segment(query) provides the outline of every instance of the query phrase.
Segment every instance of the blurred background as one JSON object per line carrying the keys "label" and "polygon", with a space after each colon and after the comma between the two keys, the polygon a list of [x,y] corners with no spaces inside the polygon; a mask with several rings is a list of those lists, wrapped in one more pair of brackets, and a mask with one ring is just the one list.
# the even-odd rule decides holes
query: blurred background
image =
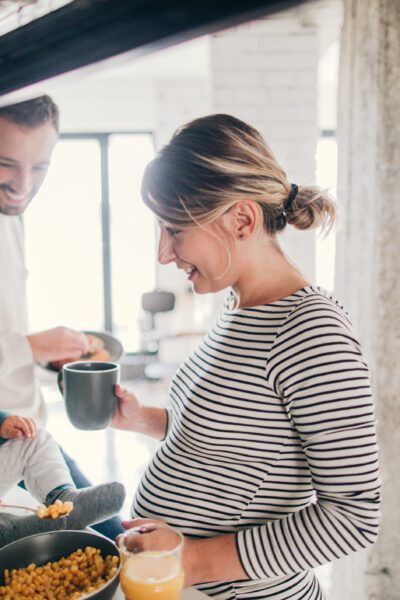
{"label": "blurred background", "polygon": [[[179,126],[190,119],[215,112],[227,112],[249,122],[264,134],[288,172],[290,180],[300,184],[316,182],[336,194],[337,179],[336,148],[337,81],[342,4],[339,0],[323,0],[193,40],[110,69],[105,68],[70,83],[47,89],[60,107],[62,138],[56,149],[47,179],[25,216],[29,287],[30,324],[33,330],[45,329],[61,323],[80,329],[111,330],[122,342],[126,351],[127,378],[137,373],[147,321],[141,303],[142,295],[156,288],[175,294],[174,310],[155,315],[155,325],[160,339],[158,361],[178,364],[199,340],[184,332],[203,333],[213,321],[223,295],[194,296],[184,274],[173,265],[159,268],[156,258],[156,229],[153,217],[140,200],[140,182],[146,164]],[[322,240],[317,232],[299,233],[287,230],[282,243],[307,277],[332,291],[334,282],[335,233]],[[105,184],[107,189],[107,212],[103,209]],[[104,269],[103,250],[110,254]],[[104,232],[108,232],[108,244],[104,249]]]}
{"label": "blurred background", "polygon": [[[121,361],[124,383],[148,403],[165,405],[172,371],[196,345],[214,319],[225,293],[195,297],[184,275],[172,265],[160,268],[156,259],[157,231],[153,218],[140,201],[140,183],[144,167],[179,125],[197,117],[218,112],[230,113],[252,124],[266,137],[293,183],[318,183],[339,200],[339,225],[324,239],[316,232],[286,231],[280,242],[307,278],[336,294],[349,310],[372,367],[379,416],[382,453],[391,487],[400,459],[398,452],[399,384],[395,360],[400,334],[398,316],[393,323],[387,316],[400,315],[397,268],[399,207],[389,202],[398,186],[398,140],[399,76],[398,69],[400,18],[400,5],[386,0],[312,0],[300,3],[278,2],[271,13],[158,50],[151,54],[95,64],[83,71],[44,82],[39,92],[52,94],[61,112],[61,136],[46,181],[25,216],[26,246],[29,272],[28,295],[32,331],[64,324],[79,329],[109,331],[123,342],[125,353]],[[126,517],[137,482],[155,448],[155,443],[131,434],[113,431],[89,433],[76,431],[67,423],[53,373],[41,368],[41,376],[50,407],[49,429],[61,444],[74,455],[94,482],[117,478],[125,483],[130,493],[123,511]],[[400,548],[389,532],[375,555],[341,561],[334,577],[329,566],[320,572],[329,600],[397,599],[396,570],[383,566]],[[0,5],[0,37],[69,3],[65,0],[1,0]],[[396,502],[400,501],[398,485],[388,495],[392,500],[390,531],[399,520]],[[394,421],[380,399],[388,398],[397,412]]]}
{"label": "blurred background", "polygon": [[[224,295],[194,296],[185,276],[172,265],[159,268],[156,258],[156,229],[153,218],[140,199],[140,181],[146,164],[182,122],[214,112],[228,112],[257,127],[271,144],[292,181],[300,183],[318,183],[336,195],[337,178],[336,147],[337,83],[342,3],[338,0],[324,0],[199,38],[124,64],[87,75],[84,79],[47,89],[60,107],[62,138],[56,149],[46,181],[25,216],[29,282],[28,286],[31,328],[38,331],[62,323],[78,329],[109,330],[122,341],[125,351],[124,382],[149,402],[166,403],[169,379],[174,369],[199,341],[199,336],[212,323]],[[46,373],[45,384],[51,407],[49,428],[66,450],[76,456],[76,447],[91,447],[78,458],[84,472],[96,482],[109,478],[123,480],[129,491],[125,514],[141,474],[156,445],[142,438],[132,446],[132,435],[116,432],[78,433],[66,424],[61,401]],[[286,231],[282,244],[309,279],[332,291],[334,283],[335,231],[323,240],[317,233]],[[152,356],[141,357],[147,320],[141,304],[142,295],[156,288],[174,293],[176,306],[169,312],[155,314],[156,335],[160,337],[155,381],[143,376],[141,365],[152,362]],[[104,230],[109,233],[107,271],[103,268]],[[102,206],[105,181],[108,186],[106,214]]]}

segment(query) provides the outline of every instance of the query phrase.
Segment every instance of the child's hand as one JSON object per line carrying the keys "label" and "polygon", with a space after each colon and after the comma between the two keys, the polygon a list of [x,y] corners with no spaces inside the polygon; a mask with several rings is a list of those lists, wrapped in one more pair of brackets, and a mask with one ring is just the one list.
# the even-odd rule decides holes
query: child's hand
{"label": "child's hand", "polygon": [[115,387],[114,392],[118,400],[118,406],[115,414],[112,420],[112,424],[114,428],[126,430],[135,430],[135,422],[140,414],[142,406],[134,394],[130,393],[118,384]]}
{"label": "child's hand", "polygon": [[37,429],[36,424],[33,419],[13,415],[5,418],[1,424],[0,429],[0,437],[4,439],[9,439],[28,438],[35,437],[37,433]]}

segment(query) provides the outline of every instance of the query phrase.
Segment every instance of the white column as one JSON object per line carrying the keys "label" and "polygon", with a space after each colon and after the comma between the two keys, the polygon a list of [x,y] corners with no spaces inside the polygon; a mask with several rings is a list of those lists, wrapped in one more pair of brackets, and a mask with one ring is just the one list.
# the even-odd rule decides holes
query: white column
{"label": "white column", "polygon": [[370,363],[375,398],[383,482],[382,524],[377,544],[370,550],[335,564],[331,600],[397,600],[400,596],[400,274],[400,77],[399,67],[400,47],[400,5],[398,0],[346,0],[339,85],[339,197],[340,215],[337,243],[337,293],[349,311]]}

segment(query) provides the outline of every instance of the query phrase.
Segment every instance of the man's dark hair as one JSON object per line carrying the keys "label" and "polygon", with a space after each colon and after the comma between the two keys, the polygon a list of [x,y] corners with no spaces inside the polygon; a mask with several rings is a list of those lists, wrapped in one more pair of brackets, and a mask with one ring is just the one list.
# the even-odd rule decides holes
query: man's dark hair
{"label": "man's dark hair", "polygon": [[34,128],[42,125],[48,122],[52,124],[57,132],[59,131],[59,114],[58,107],[48,95],[44,95],[39,97],[15,104],[2,107],[0,107],[0,117],[4,118],[17,124],[29,128]]}

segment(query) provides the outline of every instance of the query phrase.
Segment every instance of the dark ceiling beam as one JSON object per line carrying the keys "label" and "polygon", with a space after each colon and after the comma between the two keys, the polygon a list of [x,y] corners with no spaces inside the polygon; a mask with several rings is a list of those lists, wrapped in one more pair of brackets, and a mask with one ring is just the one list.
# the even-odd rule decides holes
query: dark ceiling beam
{"label": "dark ceiling beam", "polygon": [[123,53],[135,51],[140,54],[165,47],[195,37],[302,4],[306,0],[194,0],[74,0],[73,2],[0,37],[0,96],[25,87]]}

